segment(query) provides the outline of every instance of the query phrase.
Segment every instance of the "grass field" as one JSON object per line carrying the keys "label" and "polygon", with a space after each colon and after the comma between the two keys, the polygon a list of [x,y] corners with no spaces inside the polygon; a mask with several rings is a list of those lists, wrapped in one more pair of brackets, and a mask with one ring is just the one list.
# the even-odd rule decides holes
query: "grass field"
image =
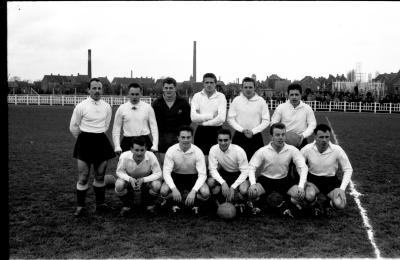
{"label": "grass field", "polygon": [[[139,212],[130,218],[118,218],[118,211],[122,205],[112,189],[107,190],[106,201],[118,210],[103,216],[91,214],[86,218],[74,219],[72,215],[75,208],[76,165],[72,155],[74,140],[68,129],[73,107],[63,107],[8,105],[9,153],[9,258],[200,258],[355,258],[374,258],[375,254],[355,202],[347,191],[348,208],[331,218],[287,220],[268,213],[257,216],[241,216],[229,223],[212,215],[189,216],[185,214],[174,216],[166,212],[154,215]],[[383,258],[400,257],[400,202],[400,175],[399,171],[400,161],[400,114],[335,113],[316,113],[318,122],[330,122],[341,145],[348,154],[354,168],[353,179],[357,190],[362,193],[361,202],[367,213],[375,235],[375,240]],[[87,204],[93,211],[94,199],[93,191],[89,188]],[[114,173],[116,165],[116,159],[110,161],[107,173]]]}

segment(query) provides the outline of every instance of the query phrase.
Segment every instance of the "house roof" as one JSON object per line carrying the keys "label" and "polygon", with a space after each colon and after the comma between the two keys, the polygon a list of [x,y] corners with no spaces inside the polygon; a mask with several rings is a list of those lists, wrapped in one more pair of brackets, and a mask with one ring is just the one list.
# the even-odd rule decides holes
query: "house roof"
{"label": "house roof", "polygon": [[111,84],[116,85],[124,84],[128,85],[132,83],[147,84],[154,84],[155,82],[156,81],[152,78],[145,77],[145,78],[142,77],[138,78],[134,78],[118,77],[114,77],[111,83]]}

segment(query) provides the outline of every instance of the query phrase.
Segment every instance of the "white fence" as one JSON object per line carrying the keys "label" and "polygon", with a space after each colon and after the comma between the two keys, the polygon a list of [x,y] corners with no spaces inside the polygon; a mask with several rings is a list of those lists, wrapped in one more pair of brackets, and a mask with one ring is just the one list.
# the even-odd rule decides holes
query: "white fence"
{"label": "white fence", "polygon": [[[332,111],[355,112],[389,113],[400,113],[400,103],[373,103],[351,102],[336,102],[304,101],[312,107],[314,111]],[[23,105],[46,105],[55,106],[62,105],[60,106],[72,105],[74,106],[88,97],[89,96],[83,95],[76,96],[74,95],[8,95],[8,104]],[[124,96],[102,96],[102,98],[112,106],[118,106],[128,101],[128,99]],[[281,102],[273,100],[268,103],[268,107],[273,111]],[[143,96],[142,101],[149,103],[152,103],[152,98]],[[229,109],[230,100],[229,100],[227,105]]]}

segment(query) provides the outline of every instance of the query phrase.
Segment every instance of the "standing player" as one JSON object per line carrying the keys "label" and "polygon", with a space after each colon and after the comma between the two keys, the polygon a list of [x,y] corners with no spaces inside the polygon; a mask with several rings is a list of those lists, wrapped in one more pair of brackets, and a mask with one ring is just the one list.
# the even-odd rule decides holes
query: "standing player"
{"label": "standing player", "polygon": [[[145,204],[148,203],[147,198],[151,199],[146,195],[148,194],[152,197],[153,201],[150,205],[147,205],[147,210],[152,211],[155,209],[154,199],[158,197],[161,185],[162,172],[158,161],[154,153],[147,151],[144,137],[135,137],[132,139],[131,150],[129,151],[123,152],[119,158],[116,173],[118,177],[115,184],[115,191],[123,203],[123,208],[121,209],[120,216],[126,216],[131,209],[132,201],[133,196],[141,195],[146,199],[141,203]],[[134,193],[134,189],[141,190],[141,194]]]}
{"label": "standing player", "polygon": [[[281,123],[276,123],[270,126],[270,133],[272,137],[271,142],[257,151],[249,162],[249,176],[250,186],[248,190],[248,195],[250,199],[257,200],[260,196],[264,194],[268,196],[274,191],[279,193],[284,199],[284,203],[279,206],[280,213],[287,216],[293,217],[292,206],[292,202],[297,203],[304,199],[305,194],[304,187],[307,176],[307,167],[304,158],[298,149],[291,145],[285,144],[285,133],[286,135],[285,125]],[[300,179],[298,183],[288,176],[289,163],[293,160],[300,174]],[[260,175],[256,180],[255,171],[260,168]],[[255,207],[253,213],[258,213],[259,209]]]}
{"label": "standing player", "polygon": [[293,138],[288,138],[287,143],[294,145],[299,149],[303,148],[307,143],[307,139],[313,132],[313,131],[316,126],[316,119],[313,111],[311,107],[307,104],[301,101],[302,87],[298,84],[290,84],[287,89],[288,97],[288,101],[279,105],[274,112],[271,118],[271,125],[278,122],[283,123],[286,127],[288,137],[293,134]]}
{"label": "standing player", "polygon": [[[140,100],[142,96],[142,87],[137,83],[131,83],[128,88],[128,93],[129,101],[119,106],[116,112],[112,131],[115,153],[119,154],[126,151],[130,150],[133,137],[137,137],[141,136],[145,138],[147,150],[156,151],[158,150],[158,140],[159,140],[157,124],[153,108],[147,103]],[[121,127],[123,131],[123,137],[120,141]],[[150,132],[152,138],[150,138]]]}
{"label": "standing player", "polygon": [[224,128],[218,131],[218,144],[211,147],[208,158],[209,162],[209,170],[211,177],[207,178],[207,183],[213,195],[218,197],[217,195],[222,193],[224,199],[223,201],[219,200],[219,203],[226,201],[234,203],[235,202],[244,201],[247,197],[247,192],[249,185],[249,181],[247,180],[248,174],[248,163],[245,151],[239,146],[231,143],[231,133],[229,129],[224,129]]}
{"label": "standing player", "polygon": [[234,98],[230,106],[228,114],[228,123],[235,131],[233,136],[232,143],[241,146],[246,152],[247,157],[249,160],[258,149],[264,146],[263,140],[261,132],[267,128],[270,121],[270,117],[268,107],[264,99],[258,95],[255,91],[256,82],[253,78],[245,77],[242,82],[242,91],[240,95]]}
{"label": "standing player", "polygon": [[[308,202],[316,202],[318,193],[322,193],[328,197],[326,201],[325,208],[329,215],[330,209],[343,209],[346,205],[346,198],[345,191],[350,181],[353,170],[349,160],[343,149],[338,145],[331,143],[331,131],[330,127],[324,124],[318,124],[314,130],[315,138],[314,142],[305,146],[301,151],[308,165],[309,172],[305,191],[307,192],[305,197]],[[343,178],[341,182],[336,174],[339,164],[343,172]]]}
{"label": "standing player", "polygon": [[[179,143],[172,146],[167,150],[165,157],[163,168],[163,176],[165,181],[162,185],[161,190],[161,195],[165,198],[169,198],[172,196],[174,203],[172,211],[177,213],[180,209],[179,205],[184,199],[184,204],[189,207],[192,207],[192,211],[197,215],[199,208],[195,202],[196,198],[202,201],[206,201],[209,198],[210,194],[209,188],[205,182],[207,178],[205,159],[201,150],[190,142],[192,141],[193,129],[189,126],[182,126],[179,132],[178,139]],[[185,192],[189,192],[186,197],[184,196]]]}
{"label": "standing player", "polygon": [[179,142],[177,138],[179,129],[183,125],[191,125],[190,112],[190,106],[187,100],[177,95],[176,91],[177,83],[175,79],[168,77],[163,80],[163,95],[155,100],[152,105],[155,112],[159,133],[158,157],[160,164],[163,164],[165,153],[169,147]]}
{"label": "standing player", "polygon": [[216,90],[217,77],[212,73],[207,73],[203,75],[203,83],[204,87],[203,90],[195,94],[194,95],[191,102],[191,120],[198,124],[194,138],[194,144],[199,147],[205,156],[207,157],[212,145],[216,144],[218,130],[222,128],[222,125],[226,119],[227,102],[224,94]]}
{"label": "standing player", "polygon": [[76,188],[77,200],[77,207],[74,216],[78,217],[83,216],[85,204],[86,194],[89,187],[88,183],[91,165],[93,165],[94,174],[93,187],[96,199],[96,212],[108,211],[108,207],[105,203],[105,188],[104,177],[106,170],[108,160],[115,157],[112,146],[105,133],[108,130],[112,114],[112,110],[110,105],[101,99],[102,91],[102,83],[96,78],[92,78],[89,83],[89,87],[88,91],[90,96],[75,107],[72,115],[69,130],[76,139],[73,156],[77,160],[78,174],[79,176]]}

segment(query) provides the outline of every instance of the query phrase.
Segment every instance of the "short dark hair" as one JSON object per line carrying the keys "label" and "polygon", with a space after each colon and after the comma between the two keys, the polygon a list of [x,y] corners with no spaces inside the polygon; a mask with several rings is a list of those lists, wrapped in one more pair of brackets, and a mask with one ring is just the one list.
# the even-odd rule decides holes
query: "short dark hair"
{"label": "short dark hair", "polygon": [[164,84],[173,84],[176,88],[177,84],[177,83],[175,79],[171,77],[168,77],[164,79],[162,83],[162,86],[164,86]]}
{"label": "short dark hair", "polygon": [[216,74],[211,73],[205,73],[203,76],[203,82],[205,78],[213,78],[216,84],[217,81],[217,79],[215,75]]}
{"label": "short dark hair", "polygon": [[331,134],[331,129],[328,125],[324,124],[318,124],[314,130],[313,130],[315,135],[316,135],[318,131],[327,132],[328,130]]}
{"label": "short dark hair", "polygon": [[294,83],[295,84],[290,84],[287,89],[287,93],[289,94],[289,91],[292,90],[297,90],[301,93],[299,94],[302,94],[302,88],[300,84]]}
{"label": "short dark hair", "polygon": [[178,133],[178,137],[182,131],[186,131],[191,133],[192,137],[193,135],[193,128],[191,126],[187,125],[184,125],[180,127]]}
{"label": "short dark hair", "polygon": [[129,83],[128,90],[130,90],[130,88],[140,88],[138,89],[142,90],[142,86],[138,83],[135,82],[130,84]]}
{"label": "short dark hair", "polygon": [[282,123],[275,123],[270,126],[270,130],[269,131],[271,136],[273,135],[273,131],[275,128],[280,129],[286,129],[286,126]]}
{"label": "short dark hair", "polygon": [[142,136],[136,136],[132,138],[131,147],[132,149],[134,145],[135,144],[136,144],[140,146],[146,146],[146,139]]}
{"label": "short dark hair", "polygon": [[232,138],[232,134],[230,130],[226,128],[222,128],[217,132],[217,136],[220,135],[228,135],[230,140]]}
{"label": "short dark hair", "polygon": [[253,82],[254,87],[256,87],[256,83],[255,79],[254,79],[250,77],[245,77],[242,81],[242,85],[243,87],[243,83],[246,82]]}
{"label": "short dark hair", "polygon": [[91,78],[88,84],[88,88],[90,88],[92,82],[100,82],[101,84],[101,81],[97,78]]}

